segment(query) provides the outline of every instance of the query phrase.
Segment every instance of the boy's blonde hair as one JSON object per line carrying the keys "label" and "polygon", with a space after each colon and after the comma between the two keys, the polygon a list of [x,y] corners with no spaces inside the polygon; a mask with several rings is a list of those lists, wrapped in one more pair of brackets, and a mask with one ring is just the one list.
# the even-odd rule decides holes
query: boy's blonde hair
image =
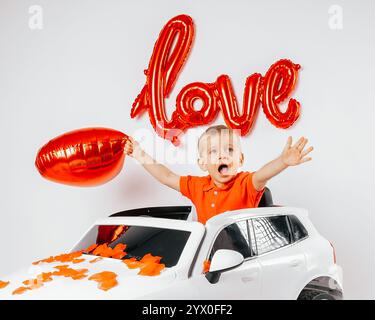
{"label": "boy's blonde hair", "polygon": [[201,140],[206,136],[211,135],[220,134],[224,131],[228,133],[229,133],[230,137],[237,135],[236,130],[231,129],[224,125],[215,125],[206,129],[199,138],[198,141],[198,153]]}

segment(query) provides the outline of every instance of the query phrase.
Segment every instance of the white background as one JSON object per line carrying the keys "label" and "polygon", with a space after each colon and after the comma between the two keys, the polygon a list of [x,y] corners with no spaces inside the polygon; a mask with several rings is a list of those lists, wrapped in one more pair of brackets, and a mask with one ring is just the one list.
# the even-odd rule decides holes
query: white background
{"label": "white background", "polygon": [[[288,135],[308,137],[315,148],[312,162],[287,170],[268,183],[276,203],[307,208],[314,223],[320,232],[336,246],[338,263],[343,266],[346,298],[361,299],[375,299],[375,274],[374,240],[375,206],[372,197],[374,193],[374,79],[374,60],[375,1],[363,1],[122,1],[74,0],[24,1],[0,0],[0,133],[1,137],[0,160],[0,227],[0,280],[7,273],[32,261],[68,250],[95,219],[124,209],[147,206],[190,204],[189,200],[160,184],[132,159],[127,157],[121,174],[105,185],[93,188],[77,188],[52,183],[42,178],[34,166],[36,151],[48,140],[62,133],[83,127],[102,126],[119,130],[132,135],[138,130],[151,128],[147,114],[136,120],[130,118],[131,104],[145,83],[143,71],[147,66],[156,39],[164,24],[175,15],[185,13],[195,19],[196,35],[193,50],[170,98],[167,102],[169,115],[174,108],[175,98],[182,86],[194,81],[212,82],[222,73],[230,75],[240,103],[246,77],[254,72],[265,73],[271,64],[282,58],[289,58],[302,65],[297,89],[293,96],[301,102],[301,117],[291,129],[283,130],[272,126],[260,110],[252,133],[242,139],[245,156],[244,170],[255,170],[281,153]],[[178,156],[179,163],[169,164],[170,168],[180,174],[204,175],[194,163],[186,163],[189,155],[196,156],[185,146],[177,149],[158,137],[155,143]],[[343,10],[343,30],[333,30],[329,27],[330,5],[340,5]],[[40,5],[43,10],[43,30],[29,29],[30,5]],[[189,131],[195,135],[203,131],[202,127]],[[143,146],[152,153],[152,142]],[[223,123],[223,117],[219,115],[215,123]],[[167,164],[160,153],[155,157]]]}

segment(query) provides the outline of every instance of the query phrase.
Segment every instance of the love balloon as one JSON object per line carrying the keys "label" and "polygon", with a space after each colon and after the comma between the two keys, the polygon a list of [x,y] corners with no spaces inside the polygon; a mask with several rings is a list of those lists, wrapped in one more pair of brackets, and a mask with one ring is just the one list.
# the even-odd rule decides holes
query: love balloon
{"label": "love balloon", "polygon": [[94,186],[102,184],[112,179],[121,171],[124,161],[125,156],[124,149],[125,143],[128,138],[126,134],[111,129],[101,128],[87,128],[69,132],[61,135],[51,140],[40,149],[36,157],[35,164],[38,170],[43,177],[52,181],[75,186]]}
{"label": "love balloon", "polygon": [[[189,128],[210,123],[216,118],[217,114],[221,110],[227,126],[233,129],[239,129],[242,135],[246,135],[252,128],[260,103],[267,118],[274,126],[281,128],[288,128],[298,119],[300,112],[300,103],[294,99],[290,99],[286,111],[282,113],[278,105],[289,98],[295,86],[300,66],[286,59],[275,62],[269,69],[264,77],[258,73],[251,74],[246,80],[243,96],[243,109],[241,114],[230,78],[226,75],[220,75],[214,83],[197,82],[189,84],[182,88],[176,99],[176,108],[169,120],[166,114],[165,100],[171,93],[183,66],[186,62],[192,46],[194,35],[194,25],[190,16],[180,15],[171,19],[163,28],[155,44],[148,68],[145,72],[146,76],[146,83],[134,102],[131,111],[131,118],[141,115],[146,109],[149,114],[150,122],[159,136],[169,140],[177,146],[179,142],[179,135]],[[193,107],[196,100],[202,100],[202,106],[199,111]]]}

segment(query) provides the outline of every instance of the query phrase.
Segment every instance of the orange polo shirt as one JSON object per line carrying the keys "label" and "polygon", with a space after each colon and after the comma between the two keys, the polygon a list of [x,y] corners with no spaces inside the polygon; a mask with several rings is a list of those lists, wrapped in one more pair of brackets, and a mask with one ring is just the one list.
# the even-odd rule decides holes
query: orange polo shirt
{"label": "orange polo shirt", "polygon": [[216,215],[227,211],[245,208],[252,208],[257,207],[265,189],[258,191],[254,188],[252,181],[253,172],[239,172],[233,179],[225,184],[224,187],[220,188],[216,186],[210,175],[201,177],[197,176],[181,176],[179,181],[181,193],[192,201],[197,211],[198,219],[201,223],[205,224],[207,220]]}

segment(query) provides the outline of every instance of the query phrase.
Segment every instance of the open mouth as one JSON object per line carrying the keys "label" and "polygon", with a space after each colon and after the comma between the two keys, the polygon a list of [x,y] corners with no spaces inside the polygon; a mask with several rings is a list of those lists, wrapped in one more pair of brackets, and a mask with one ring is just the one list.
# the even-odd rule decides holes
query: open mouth
{"label": "open mouth", "polygon": [[220,165],[219,165],[218,169],[219,173],[223,175],[227,174],[229,170],[229,166],[226,164],[222,164]]}

